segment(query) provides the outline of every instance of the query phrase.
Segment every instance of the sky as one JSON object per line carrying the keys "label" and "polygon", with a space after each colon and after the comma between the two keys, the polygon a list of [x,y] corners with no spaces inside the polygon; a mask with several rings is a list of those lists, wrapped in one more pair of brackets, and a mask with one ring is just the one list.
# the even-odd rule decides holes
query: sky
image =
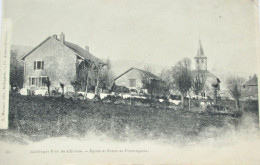
{"label": "sky", "polygon": [[168,0],[76,0],[68,0],[6,0],[3,5],[4,9],[3,18],[11,18],[13,26],[12,44],[16,45],[33,46],[37,45],[49,36],[63,32],[66,36],[65,40],[75,43],[83,47],[88,45],[92,54],[102,59],[108,58],[112,61],[134,61],[141,66],[144,63],[158,64],[164,67],[169,67],[173,65],[184,57],[188,57],[192,59],[196,55],[199,38],[201,40],[205,55],[208,57],[208,68],[214,70],[224,70],[235,74],[248,75],[256,73],[257,67],[257,54],[259,57],[259,51],[257,6],[257,2],[253,0],[180,0],[176,1]]}

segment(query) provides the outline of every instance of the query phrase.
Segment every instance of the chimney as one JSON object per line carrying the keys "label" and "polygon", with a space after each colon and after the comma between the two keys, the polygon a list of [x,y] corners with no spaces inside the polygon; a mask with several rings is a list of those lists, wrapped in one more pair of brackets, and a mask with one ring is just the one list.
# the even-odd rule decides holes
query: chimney
{"label": "chimney", "polygon": [[85,49],[88,53],[89,51],[89,46],[85,46]]}
{"label": "chimney", "polygon": [[63,45],[65,41],[65,34],[64,36],[63,31],[60,35],[60,41]]}
{"label": "chimney", "polygon": [[53,38],[57,40],[57,35],[55,34],[54,33]]}

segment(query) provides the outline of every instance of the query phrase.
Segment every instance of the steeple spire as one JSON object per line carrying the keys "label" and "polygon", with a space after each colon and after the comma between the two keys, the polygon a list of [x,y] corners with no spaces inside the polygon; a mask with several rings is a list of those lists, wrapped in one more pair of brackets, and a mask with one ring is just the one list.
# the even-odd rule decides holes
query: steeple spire
{"label": "steeple spire", "polygon": [[197,54],[194,58],[195,59],[195,63],[196,69],[207,70],[207,58],[204,54],[204,52],[202,46],[201,41],[199,38],[199,43],[198,47]]}
{"label": "steeple spire", "polygon": [[196,57],[203,57],[204,56],[204,52],[202,46],[200,38],[199,40],[199,44]]}

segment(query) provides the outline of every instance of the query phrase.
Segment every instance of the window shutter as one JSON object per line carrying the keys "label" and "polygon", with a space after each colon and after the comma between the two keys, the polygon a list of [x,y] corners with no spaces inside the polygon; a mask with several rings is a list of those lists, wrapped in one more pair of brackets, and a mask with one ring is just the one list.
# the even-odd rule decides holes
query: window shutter
{"label": "window shutter", "polygon": [[42,84],[42,77],[39,77],[39,85],[41,88]]}
{"label": "window shutter", "polygon": [[34,61],[34,70],[36,70],[36,61]]}
{"label": "window shutter", "polygon": [[38,86],[38,77],[34,78],[36,79],[36,81],[35,85]]}
{"label": "window shutter", "polygon": [[44,69],[44,61],[42,61],[42,69]]}

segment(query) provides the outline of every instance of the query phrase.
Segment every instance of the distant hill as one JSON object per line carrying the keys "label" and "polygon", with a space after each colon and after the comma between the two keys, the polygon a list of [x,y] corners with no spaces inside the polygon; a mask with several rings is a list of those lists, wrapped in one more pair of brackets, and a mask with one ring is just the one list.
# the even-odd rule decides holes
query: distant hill
{"label": "distant hill", "polygon": [[153,73],[157,75],[161,72],[162,69],[166,68],[170,68],[172,66],[166,66],[163,64],[159,64],[148,63],[144,62],[144,63],[138,61],[132,60],[112,60],[110,59],[112,67],[112,69],[115,74],[115,76],[117,76],[121,74],[129,69],[133,67],[141,69],[144,69],[145,66],[149,66],[152,70]]}
{"label": "distant hill", "polygon": [[11,45],[11,51],[13,51],[17,52],[18,57],[19,59],[26,54],[30,52],[30,51],[34,48],[29,46],[15,45]]}

